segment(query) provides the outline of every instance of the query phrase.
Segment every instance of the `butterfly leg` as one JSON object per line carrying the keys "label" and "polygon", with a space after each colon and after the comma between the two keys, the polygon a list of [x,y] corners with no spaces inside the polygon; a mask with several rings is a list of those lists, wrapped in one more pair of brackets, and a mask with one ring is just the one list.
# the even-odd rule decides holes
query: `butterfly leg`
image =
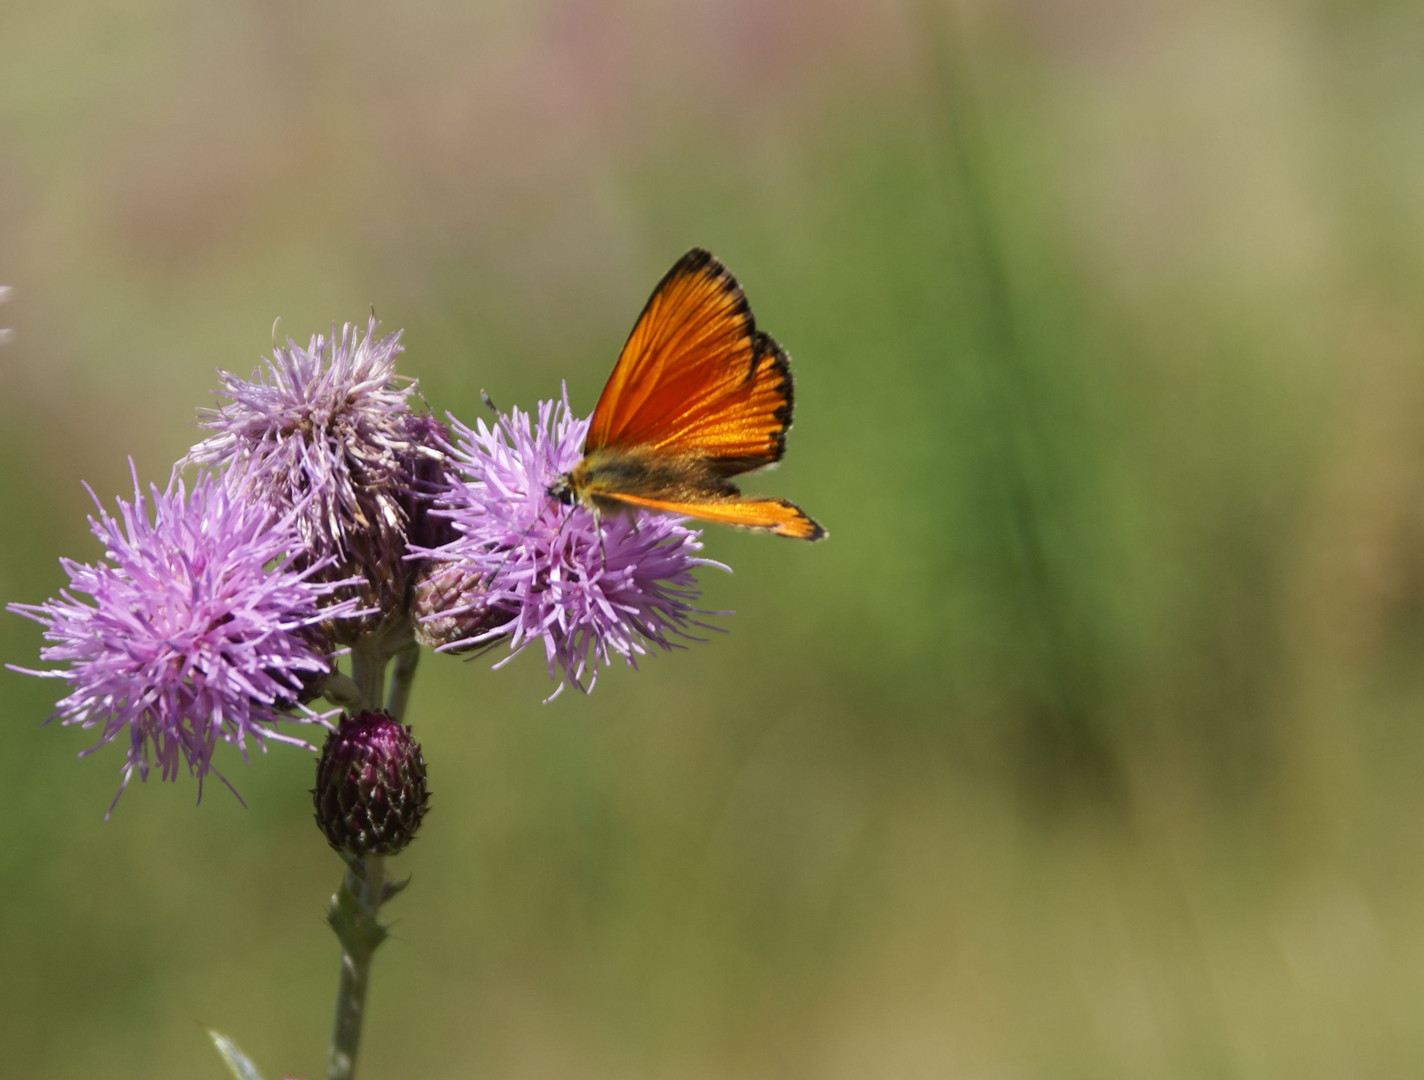
{"label": "butterfly leg", "polygon": [[532,525],[525,529],[519,540],[515,545],[507,549],[502,560],[489,575],[483,585],[486,590],[490,589],[511,558],[515,550],[527,537]]}

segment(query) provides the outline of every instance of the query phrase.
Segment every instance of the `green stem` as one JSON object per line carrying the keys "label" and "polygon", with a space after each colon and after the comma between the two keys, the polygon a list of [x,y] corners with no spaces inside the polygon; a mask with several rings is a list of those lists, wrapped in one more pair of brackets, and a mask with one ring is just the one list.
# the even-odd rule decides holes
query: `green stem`
{"label": "green stem", "polygon": [[359,707],[363,710],[380,710],[384,691],[385,670],[390,657],[373,637],[353,645],[351,652],[351,662],[354,680],[359,690]]}
{"label": "green stem", "polygon": [[[378,919],[381,904],[403,888],[404,882],[387,882],[384,857],[374,856],[348,859],[345,877],[328,910],[328,922],[342,944],[342,958],[332,1034],[327,1063],[326,1080],[353,1080],[365,1011],[371,963],[375,950],[388,934]],[[336,687],[351,701],[348,709],[378,710],[385,695],[386,668],[393,654],[397,659],[387,704],[390,715],[399,720],[405,711],[418,658],[418,648],[411,638],[407,620],[389,620],[352,648],[350,656],[352,677]]]}
{"label": "green stem", "polygon": [[420,653],[420,648],[413,640],[396,654],[386,706],[387,712],[398,721],[402,721],[408,704],[412,684]]}
{"label": "green stem", "polygon": [[343,953],[333,1029],[327,1063],[326,1080],[352,1080],[362,1029],[371,962],[375,949],[385,939],[387,932],[377,919],[380,906],[386,895],[384,857],[349,860],[342,886],[332,900],[327,920],[342,943]]}

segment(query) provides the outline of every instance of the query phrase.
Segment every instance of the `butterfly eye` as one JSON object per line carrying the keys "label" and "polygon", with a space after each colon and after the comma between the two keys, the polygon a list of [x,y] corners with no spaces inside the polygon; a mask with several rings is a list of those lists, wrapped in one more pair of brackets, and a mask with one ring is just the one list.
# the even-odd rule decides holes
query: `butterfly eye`
{"label": "butterfly eye", "polygon": [[564,504],[572,505],[576,500],[573,489],[569,482],[569,477],[566,473],[557,480],[546,489],[546,495]]}

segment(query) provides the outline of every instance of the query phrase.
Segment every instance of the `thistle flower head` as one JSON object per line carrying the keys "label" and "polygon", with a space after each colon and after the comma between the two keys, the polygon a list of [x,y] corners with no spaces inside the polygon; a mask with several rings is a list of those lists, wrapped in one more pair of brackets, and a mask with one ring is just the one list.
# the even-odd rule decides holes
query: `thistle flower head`
{"label": "thistle flower head", "polygon": [[191,449],[184,462],[221,467],[239,492],[284,514],[299,507],[294,521],[301,540],[314,560],[334,556],[338,563],[381,563],[392,568],[404,553],[405,504],[411,455],[409,399],[416,385],[395,376],[395,358],[400,354],[399,333],[377,338],[377,322],[372,316],[364,335],[351,323],[332,329],[331,337],[313,336],[305,349],[290,339],[246,380],[221,371],[223,404],[205,412],[201,423],[214,432]]}
{"label": "thistle flower head", "polygon": [[71,586],[41,605],[11,604],[8,608],[43,625],[46,642],[40,657],[68,666],[44,671],[13,670],[63,680],[70,690],[54,710],[63,724],[102,729],[97,747],[125,736],[128,744],[120,795],[134,773],[143,781],[154,766],[171,781],[183,765],[203,783],[218,742],[234,743],[246,757],[250,741],[264,749],[268,740],[306,746],[305,741],[277,730],[278,719],[318,722],[319,716],[299,705],[329,669],[328,648],[318,624],[357,613],[354,600],[331,602],[338,584],[316,580],[324,561],[296,569],[293,553],[299,546],[293,513],[276,519],[268,508],[238,498],[223,485],[204,474],[188,492],[180,479],[145,495],[134,476],[134,502],[117,499],[118,515],[111,516],[97,502],[90,528],[104,546],[104,559],[91,565],[61,559]]}
{"label": "thistle flower head", "polygon": [[539,403],[536,420],[516,409],[490,427],[482,419],[472,428],[453,419],[446,487],[436,496],[434,514],[448,519],[455,539],[420,554],[455,571],[443,580],[465,580],[467,586],[457,591],[433,589],[426,594],[433,602],[416,616],[441,626],[463,619],[467,632],[443,638],[442,648],[460,650],[507,638],[514,655],[536,642],[542,645],[551,677],[561,681],[556,694],[570,683],[592,689],[599,667],[618,655],[631,665],[652,646],[674,648],[699,626],[694,570],[702,565],[722,565],[697,556],[701,534],[676,517],[648,513],[595,519],[584,507],[567,508],[546,494],[549,486],[578,461],[589,422],[573,418],[565,399]]}

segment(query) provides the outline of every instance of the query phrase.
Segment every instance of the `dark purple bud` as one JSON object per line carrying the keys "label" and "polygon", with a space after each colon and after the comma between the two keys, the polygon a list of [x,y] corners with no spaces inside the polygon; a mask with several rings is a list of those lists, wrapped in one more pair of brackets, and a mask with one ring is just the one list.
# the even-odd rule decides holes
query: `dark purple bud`
{"label": "dark purple bud", "polygon": [[328,737],[318,763],[314,800],[316,821],[333,849],[356,858],[397,853],[408,844],[419,827],[428,806],[426,767],[419,747],[408,729],[384,711],[365,711],[352,717],[344,716],[338,729]]}

